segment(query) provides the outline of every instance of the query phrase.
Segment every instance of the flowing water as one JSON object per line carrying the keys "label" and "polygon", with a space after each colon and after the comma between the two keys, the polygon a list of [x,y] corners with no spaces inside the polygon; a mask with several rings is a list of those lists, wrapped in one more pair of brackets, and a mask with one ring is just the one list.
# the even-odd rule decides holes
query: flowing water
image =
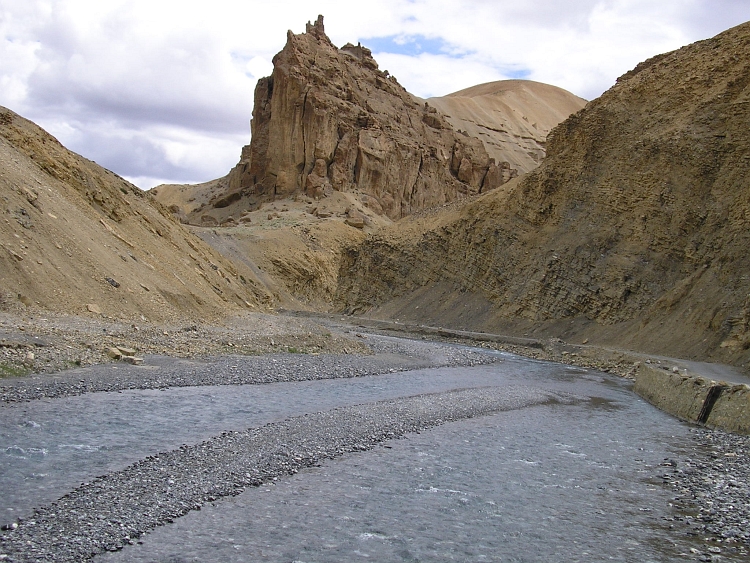
{"label": "flowing water", "polygon": [[690,427],[658,411],[635,396],[626,381],[606,374],[502,354],[498,364],[467,368],[433,369],[358,378],[247,386],[203,387],[93,394],[0,408],[0,509],[3,522],[28,513],[32,507],[51,502],[80,483],[157,452],[200,441],[226,430],[241,430],[305,413],[391,398],[471,387],[521,385],[576,394],[587,399],[575,405],[544,405],[446,424],[363,453],[351,454],[203,508],[158,529],[122,551],[97,557],[98,561],[141,561],[146,562],[243,561],[682,561],[696,541],[668,524],[670,493],[658,480],[664,459],[686,455],[692,443]]}

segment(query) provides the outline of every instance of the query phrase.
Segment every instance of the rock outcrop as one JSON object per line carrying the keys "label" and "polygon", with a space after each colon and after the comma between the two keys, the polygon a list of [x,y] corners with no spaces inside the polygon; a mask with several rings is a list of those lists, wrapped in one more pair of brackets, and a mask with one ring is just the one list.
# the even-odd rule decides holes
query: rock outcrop
{"label": "rock outcrop", "polygon": [[694,358],[713,358],[741,365],[750,362],[750,129],[750,24],[743,24],[718,36],[646,61],[619,79],[615,86],[557,127],[548,138],[547,156],[542,165],[523,178],[446,215],[413,220],[370,238],[363,246],[351,251],[341,270],[339,297],[342,310],[413,318],[422,322],[491,329],[504,326],[531,333],[544,330],[564,338],[578,338]]}
{"label": "rock outcrop", "polygon": [[327,197],[333,190],[365,194],[373,206],[394,220],[423,209],[493,189],[509,177],[509,166],[494,162],[478,139],[457,133],[435,108],[411,95],[386,71],[380,71],[368,48],[347,44],[338,50],[324,32],[321,16],[304,33],[296,35],[289,31],[286,46],[273,58],[274,74],[259,81],[255,93],[251,144],[243,149],[240,162],[225,179],[225,191],[215,197],[211,204],[215,208],[225,208],[241,200],[243,206],[251,208],[261,202],[301,194],[314,198]]}

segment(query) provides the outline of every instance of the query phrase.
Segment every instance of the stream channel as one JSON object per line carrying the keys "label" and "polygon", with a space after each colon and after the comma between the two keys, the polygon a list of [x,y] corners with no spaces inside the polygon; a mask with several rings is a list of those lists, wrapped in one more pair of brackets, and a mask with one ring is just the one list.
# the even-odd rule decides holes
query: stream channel
{"label": "stream channel", "polygon": [[582,399],[572,404],[542,404],[444,424],[382,444],[368,451],[346,454],[279,480],[209,504],[147,534],[123,550],[94,557],[98,562],[184,562],[473,561],[681,561],[693,558],[689,549],[701,541],[669,526],[671,492],[659,479],[671,459],[689,456],[693,443],[690,426],[666,415],[637,397],[626,380],[604,373],[500,353],[496,363],[472,367],[426,369],[354,378],[236,386],[193,387],[101,393],[7,405],[0,407],[0,523],[8,523],[54,501],[83,482],[127,466],[152,454],[203,441],[224,431],[257,427],[307,413],[425,393],[441,393],[456,389],[512,386],[574,395]]}

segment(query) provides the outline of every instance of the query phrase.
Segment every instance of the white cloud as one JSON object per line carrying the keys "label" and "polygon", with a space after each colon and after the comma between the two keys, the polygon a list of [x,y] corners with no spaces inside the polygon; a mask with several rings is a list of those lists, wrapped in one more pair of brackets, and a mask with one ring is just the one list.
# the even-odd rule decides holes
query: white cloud
{"label": "white cloud", "polygon": [[213,0],[209,2],[183,0],[0,0],[0,102],[45,127],[67,146],[147,188],[155,181],[198,182],[224,175],[238,159],[240,146],[249,142],[249,123],[256,80],[272,71],[271,58],[284,46],[288,27],[298,33],[319,14],[326,15],[326,31],[337,46],[349,42],[379,45],[377,37],[419,42],[412,55],[394,52],[374,52],[381,68],[391,71],[407,89],[420,96],[443,95],[474,84],[519,75],[557,85],[590,99],[613,84],[615,78],[645,58],[715,34],[750,18],[750,3],[725,0],[578,0],[564,3],[553,0],[382,0],[366,5],[336,0],[295,0],[273,3],[257,0]]}
{"label": "white cloud", "polygon": [[453,57],[441,54],[423,53],[414,57],[400,54],[378,53],[377,60],[381,69],[386,70],[411,92],[423,98],[442,95],[481,83],[509,78],[511,74],[502,72],[492,65],[472,57]]}

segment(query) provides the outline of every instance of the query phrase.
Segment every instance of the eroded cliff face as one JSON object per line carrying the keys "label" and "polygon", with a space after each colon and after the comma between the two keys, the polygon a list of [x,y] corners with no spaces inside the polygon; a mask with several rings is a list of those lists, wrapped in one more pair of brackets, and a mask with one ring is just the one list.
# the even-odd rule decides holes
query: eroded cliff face
{"label": "eroded cliff face", "polygon": [[[542,165],[522,179],[442,217],[412,220],[370,238],[366,244],[350,252],[342,268],[338,299],[342,309],[427,321],[485,328],[511,326],[530,331],[546,327],[565,338],[590,338],[688,357],[711,357],[740,364],[750,362],[750,129],[750,24],[745,24],[713,38],[647,61],[619,79],[614,87],[556,128],[547,141],[548,154]],[[483,304],[473,316],[461,317],[455,305],[471,310],[471,302]]]}
{"label": "eroded cliff face", "polygon": [[227,177],[226,191],[212,202],[215,207],[228,206],[242,199],[251,207],[260,202],[300,194],[321,199],[334,190],[364,194],[363,200],[376,212],[397,219],[419,210],[492,189],[507,181],[514,173],[509,164],[495,164],[479,140],[457,133],[436,109],[409,94],[387,71],[380,71],[368,48],[349,44],[337,49],[325,34],[322,17],[314,24],[308,24],[306,33],[295,35],[289,31],[286,47],[275,56],[273,75],[260,80],[255,91],[251,144],[243,149],[241,161]]}

